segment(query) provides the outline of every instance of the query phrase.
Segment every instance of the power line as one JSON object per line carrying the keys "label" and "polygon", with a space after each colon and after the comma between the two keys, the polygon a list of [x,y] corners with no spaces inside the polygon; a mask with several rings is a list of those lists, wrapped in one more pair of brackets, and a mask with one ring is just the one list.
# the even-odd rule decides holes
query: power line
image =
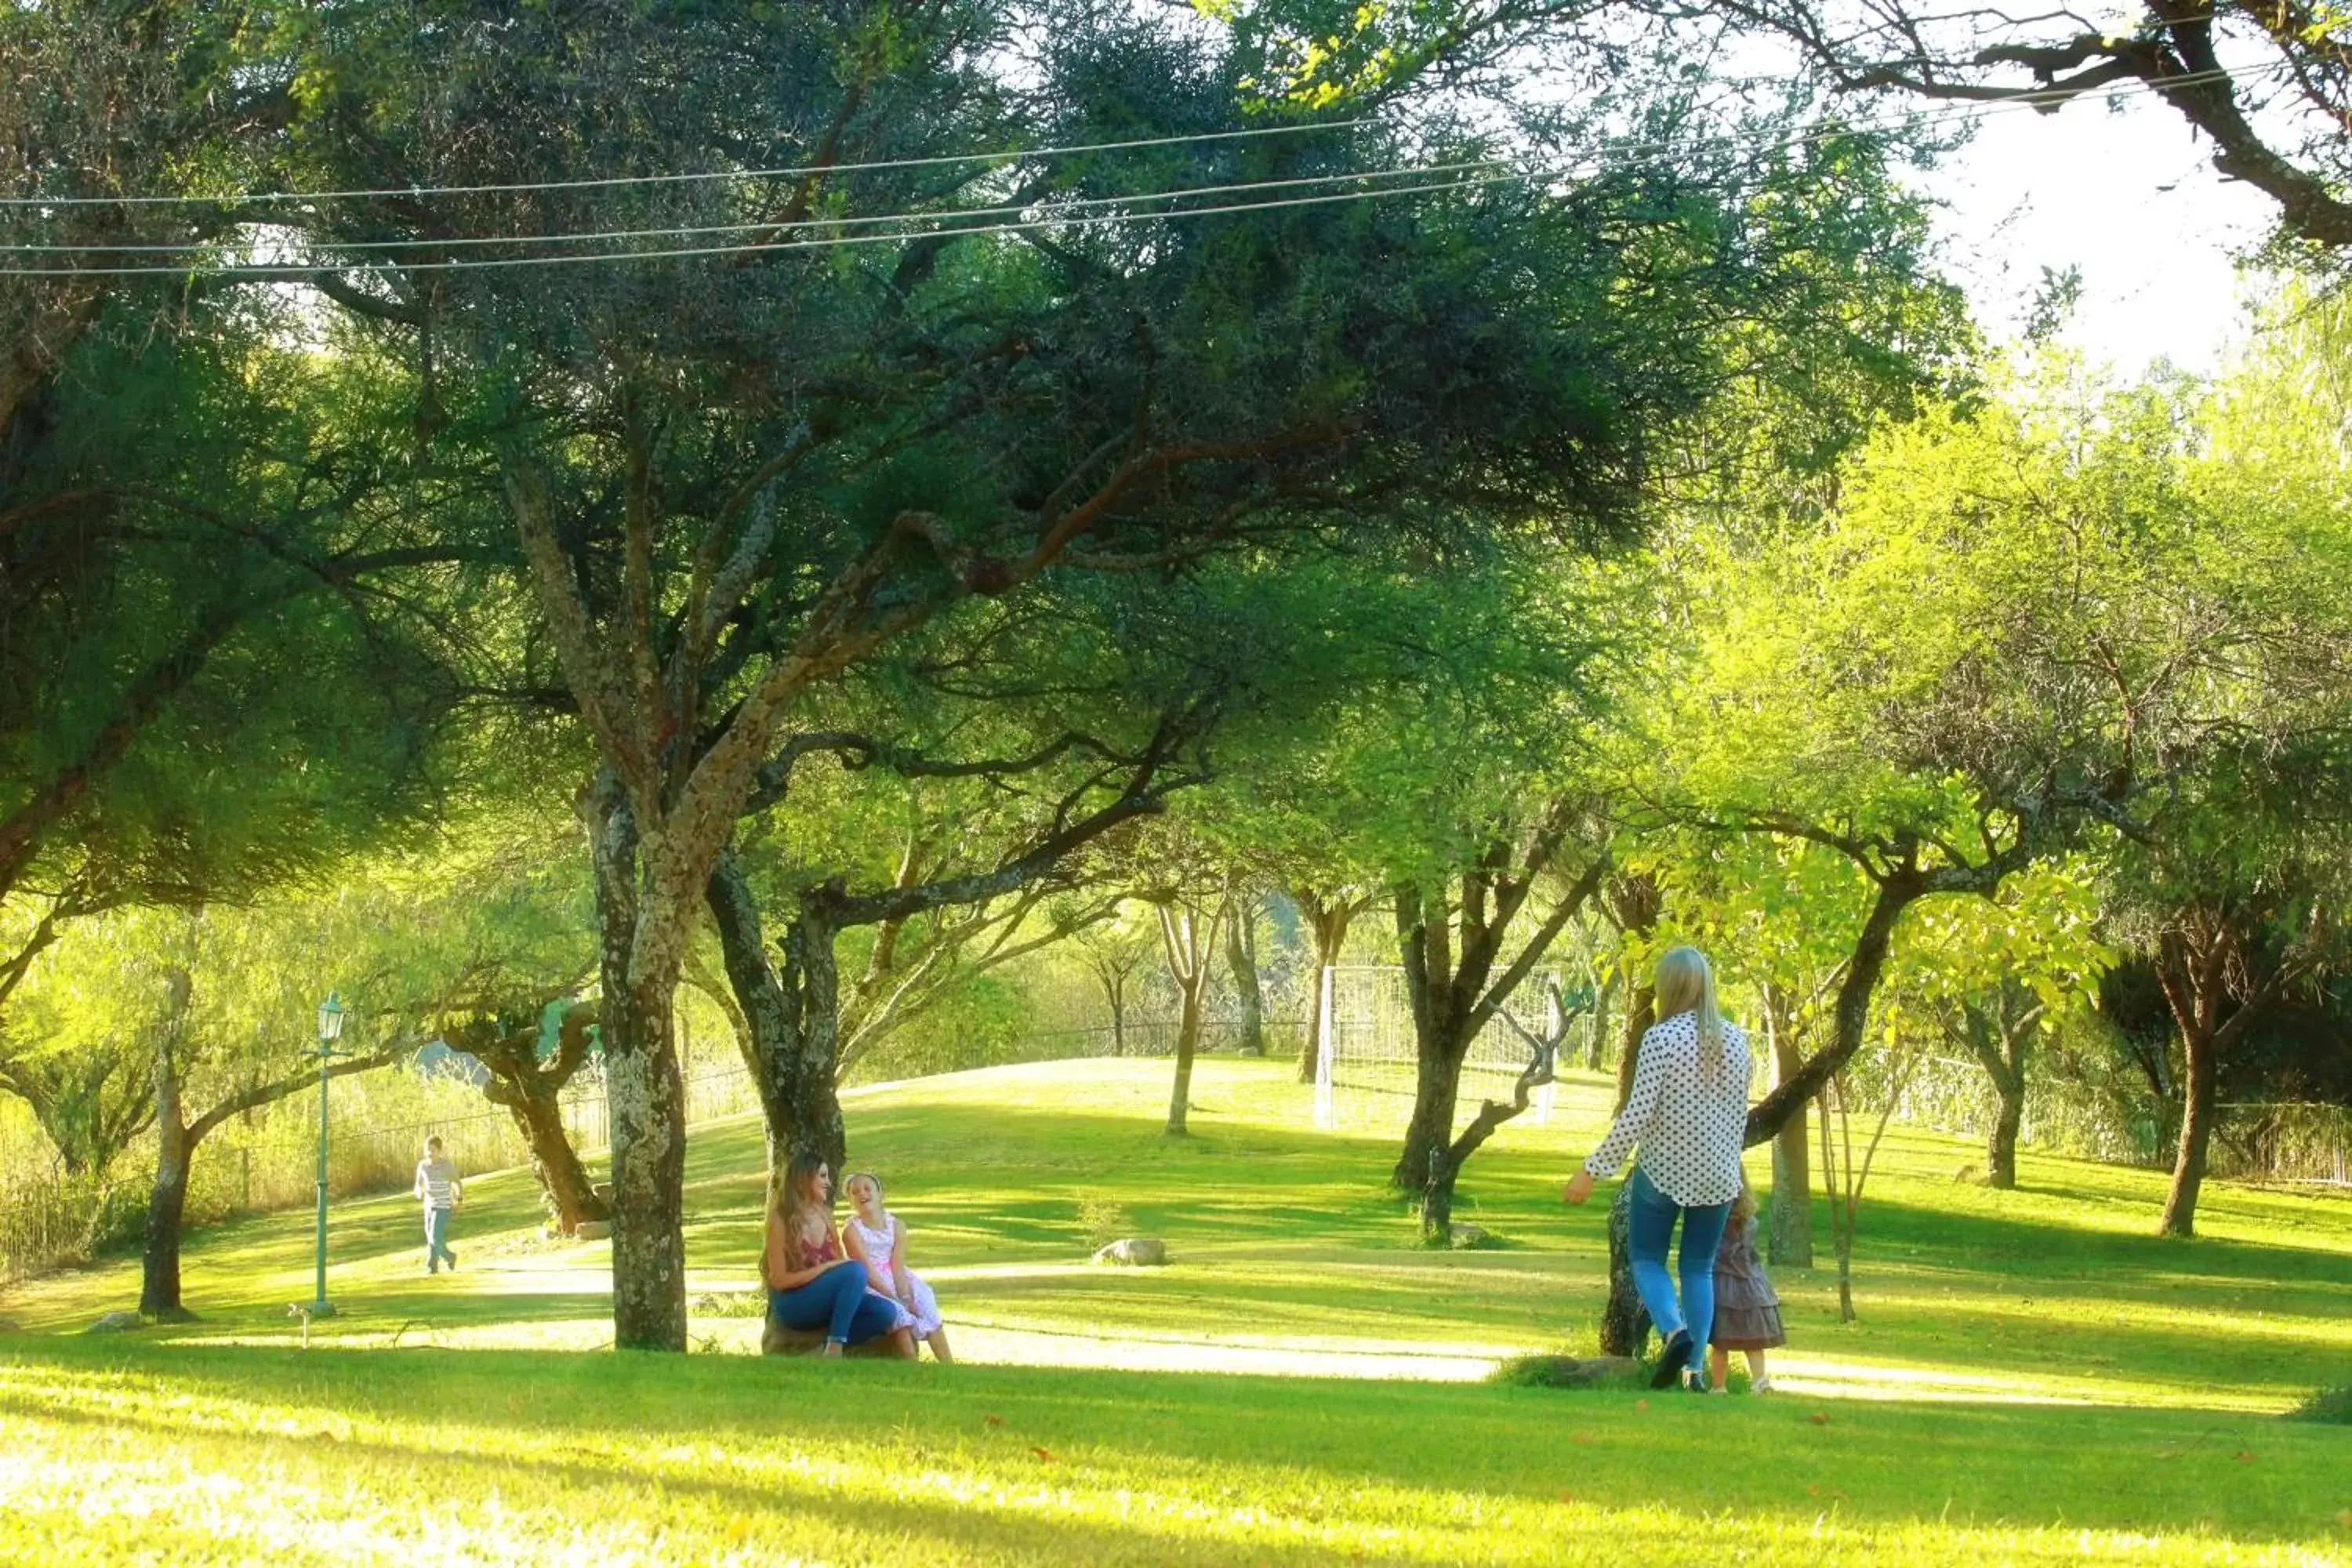
{"label": "power line", "polygon": [[[730,224],[509,236],[483,236],[367,241],[331,241],[319,247],[334,252],[615,241],[646,238],[676,238],[734,233],[772,234],[920,221],[946,221],[1027,212],[1044,205],[1041,199],[978,207],[934,210],[862,216],[833,216],[786,221],[751,220]],[[1224,184],[1060,200],[1057,206],[1082,209],[1133,203],[1498,168],[1502,165],[1491,158],[1442,163]],[[0,254],[182,254],[206,250],[206,242],[184,241],[166,244],[110,245],[0,244]]]}
{"label": "power line", "polygon": [[[613,189],[660,184],[705,184],[923,168],[1209,143],[1359,128],[1375,122],[1371,116],[1354,119],[1115,141],[842,163],[665,174],[594,177],[563,181],[258,193],[235,195],[37,196],[0,197],[0,208],[189,205],[213,206],[394,198],[421,199],[450,195]],[[1876,126],[1849,126],[1834,133],[1865,133],[1947,118],[1969,118],[2015,109],[2044,109],[2055,100],[2052,89],[2022,89],[2004,99],[1969,102],[1924,115],[1906,115]],[[2291,68],[2284,61],[2241,69],[2216,68],[2152,82],[2136,78],[2074,97],[2110,100],[2136,94],[2160,93],[2211,81],[2276,76]],[[1617,144],[1617,152],[1673,148],[1685,142],[1664,141]]]}
{"label": "power line", "polygon": [[[824,238],[579,254],[556,253],[526,257],[403,263],[408,271],[456,271],[575,264],[744,256],[909,241],[1074,228],[1108,227],[1126,224],[1342,204],[1400,195],[1427,195],[1526,180],[1525,174],[1501,174],[1451,181],[1258,202],[1237,202],[1159,212],[1103,214],[934,229],[830,237]],[[184,276],[194,270],[234,280],[301,281],[321,269],[318,265],[243,264],[213,268],[170,266],[30,268],[0,267],[0,277],[49,278]]]}
{"label": "power line", "polygon": [[1371,122],[1366,118],[1107,142],[842,163],[666,174],[600,177],[562,181],[269,193],[219,196],[173,195],[126,196],[0,197],[0,207],[187,205],[230,205],[401,197],[411,199],[467,195],[514,194],[772,179],[935,167],[1206,143],[1349,129]]}
{"label": "power line", "polygon": [[[1703,143],[1689,138],[1660,138],[1649,142],[1618,143],[1576,169],[1517,173],[1265,202],[1240,202],[1159,212],[1066,216],[805,239],[456,260],[395,262],[410,271],[451,271],[597,262],[694,258],[828,248],[897,241],[1104,226],[1180,217],[1299,207],[1607,172],[1642,152],[1687,149]],[[576,243],[590,240],[676,237],[714,233],[766,232],[890,224],[925,224],[1031,209],[1011,204],[990,207],[799,221],[511,237],[466,237],[436,241],[381,241],[325,247],[337,252],[365,247]],[[299,281],[315,271],[338,269],[331,260],[200,266],[194,264],[105,267],[0,268],[0,277],[178,277],[195,270],[236,280]],[[1496,166],[1490,162],[1467,162],[1069,200],[1065,207],[1108,205],[1215,194],[1241,194],[1345,181],[1419,176]],[[1916,126],[1988,118],[1992,113],[2042,108],[2042,93],[1992,103],[1974,102],[1879,125],[1844,123],[1818,127],[1751,148],[1759,156],[1824,141]],[[0,247],[0,253],[79,254],[190,253],[201,246],[35,246]],[[2191,84],[2200,77],[2181,77],[2159,85],[2130,82],[2079,96],[2110,100]],[[2221,78],[2231,72],[2202,72],[2201,79]]]}

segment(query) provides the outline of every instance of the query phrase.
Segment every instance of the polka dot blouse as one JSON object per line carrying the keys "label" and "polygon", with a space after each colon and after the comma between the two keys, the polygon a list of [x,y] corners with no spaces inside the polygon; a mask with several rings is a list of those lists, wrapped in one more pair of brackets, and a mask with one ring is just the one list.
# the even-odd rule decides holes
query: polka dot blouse
{"label": "polka dot blouse", "polygon": [[1750,1065],[1749,1043],[1743,1030],[1727,1021],[1722,1027],[1723,1071],[1710,1079],[1701,1073],[1696,1013],[1685,1012],[1656,1025],[1643,1035],[1631,1096],[1608,1136],[1587,1160],[1584,1169],[1598,1180],[1612,1176],[1638,1140],[1638,1165],[1660,1192],[1685,1207],[1729,1203],[1739,1192]]}

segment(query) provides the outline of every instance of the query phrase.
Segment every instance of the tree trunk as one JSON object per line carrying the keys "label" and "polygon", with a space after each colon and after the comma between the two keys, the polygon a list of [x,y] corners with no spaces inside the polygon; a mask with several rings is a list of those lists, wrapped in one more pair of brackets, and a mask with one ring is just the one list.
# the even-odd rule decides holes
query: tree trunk
{"label": "tree trunk", "polygon": [[2217,1067],[2216,1041],[2211,1030],[2193,1027],[2182,1030],[2187,1066],[2183,1078],[2183,1112],[2172,1185],[2159,1224],[2159,1236],[2191,1237],[2195,1235],[2195,1215],[2207,1169],[2215,1113]]}
{"label": "tree trunk", "polygon": [[1122,1058],[1126,1057],[1126,1013],[1125,990],[1126,977],[1121,974],[1104,979],[1108,1005],[1110,1012],[1113,1056]]}
{"label": "tree trunk", "polygon": [[1999,1190],[2014,1190],[2017,1180],[2017,1150],[2025,1096],[2022,1072],[1994,1079],[1996,1107],[1987,1145],[1987,1185]]}
{"label": "tree trunk", "polygon": [[1750,1147],[1776,1135],[1863,1047],[1876,988],[1885,972],[1895,927],[1908,906],[1925,895],[1927,884],[1920,873],[1913,870],[1879,879],[1872,907],[1851,949],[1833,1011],[1833,1030],[1831,1044],[1794,1069],[1748,1112],[1744,1141]]}
{"label": "tree trunk", "polygon": [[635,990],[613,987],[609,978],[604,996],[603,1033],[612,1134],[613,1301],[616,1348],[683,1352],[687,1343],[682,1226],[685,1137],[683,1083],[675,1049],[672,986],[658,981]]}
{"label": "tree trunk", "polygon": [[1294,896],[1307,918],[1313,936],[1316,968],[1309,992],[1312,1016],[1298,1062],[1298,1081],[1305,1084],[1317,1081],[1323,1042],[1320,1035],[1325,1023],[1320,1005],[1322,972],[1338,965],[1355,909],[1345,899],[1327,905],[1312,893],[1302,891]]}
{"label": "tree trunk", "polygon": [[1459,1167],[1447,1148],[1441,1147],[1432,1153],[1422,1195],[1421,1233],[1424,1245],[1436,1247],[1450,1247],[1452,1240],[1451,1215]]}
{"label": "tree trunk", "polygon": [[688,1346],[683,1237],[684,1094],[674,1035],[674,994],[683,963],[684,931],[654,930],[646,922],[666,915],[641,908],[637,880],[639,852],[635,828],[617,782],[604,770],[582,799],[583,819],[590,836],[598,914],[603,996],[600,1019],[611,1126],[612,1290],[615,1348],[683,1352]]}
{"label": "tree trunk", "polygon": [[769,960],[763,921],[743,869],[731,852],[721,856],[709,882],[708,900],[730,984],[748,1034],[767,1132],[770,1180],[778,1181],[793,1154],[805,1149],[815,1152],[838,1173],[845,1157],[845,1131],[835,1083],[839,1011],[835,942],[837,929],[829,917],[829,889],[807,894],[782,944],[785,965],[781,974]]}
{"label": "tree trunk", "polygon": [[1426,1189],[1434,1158],[1441,1158],[1452,1140],[1462,1068],[1467,1044],[1455,1028],[1434,1039],[1419,1042],[1414,1107],[1399,1159],[1391,1173],[1391,1184],[1396,1191],[1418,1194]]}
{"label": "tree trunk", "polygon": [[1601,1351],[1608,1355],[1637,1357],[1643,1353],[1652,1325],[1633,1282],[1630,1251],[1630,1185],[1622,1184],[1608,1214],[1606,1227],[1609,1255],[1609,1292],[1601,1321],[1599,1335]]}
{"label": "tree trunk", "polygon": [[[1768,1259],[1774,1266],[1811,1268],[1814,1254],[1808,1115],[1801,1107],[1773,1139],[1773,1186],[1768,1222]],[[1801,1067],[1803,1057],[1790,1020],[1782,1016],[1783,1002],[1777,991],[1768,991],[1764,1003],[1777,1082],[1784,1081]]]}
{"label": "tree trunk", "polygon": [[604,1200],[597,1196],[563,1124],[560,1100],[555,1093],[525,1094],[507,1108],[528,1144],[533,1173],[555,1214],[558,1228],[569,1236],[584,1222],[610,1222],[611,1214]]}
{"label": "tree trunk", "polygon": [[181,1258],[183,1221],[194,1148],[188,1131],[178,1054],[193,984],[186,970],[175,968],[167,973],[167,1014],[157,1030],[153,1070],[158,1158],[145,1226],[140,1312],[152,1320],[184,1320],[189,1316],[182,1303]]}
{"label": "tree trunk", "polygon": [[1596,989],[1585,1065],[1588,1070],[1598,1071],[1604,1066],[1612,1001],[1620,983],[1619,976],[1612,971]]}
{"label": "tree trunk", "polygon": [[785,934],[786,980],[798,1026],[793,1050],[784,1058],[789,1069],[781,1076],[787,1093],[782,1104],[790,1123],[784,1135],[787,1155],[807,1150],[824,1158],[838,1178],[846,1159],[845,1122],[838,1098],[837,1064],[840,1021],[836,942],[839,928],[824,907],[825,893],[803,897],[802,912]]}
{"label": "tree trunk", "polygon": [[1265,1054],[1262,991],[1255,945],[1255,898],[1236,894],[1226,929],[1226,954],[1240,1008],[1240,1052],[1260,1058]]}
{"label": "tree trunk", "polygon": [[1187,1136],[1190,1088],[1207,986],[1219,934],[1218,924],[1230,908],[1230,900],[1211,915],[1205,931],[1195,910],[1179,900],[1160,904],[1156,910],[1168,972],[1180,994],[1180,1019],[1175,1048],[1175,1069],[1166,1135]]}
{"label": "tree trunk", "polygon": [[[1654,931],[1663,907],[1663,894],[1654,879],[1643,873],[1617,878],[1610,886],[1608,896],[1611,910],[1622,936],[1645,936]],[[1655,1022],[1654,988],[1645,981],[1636,982],[1627,970],[1628,1005],[1618,1067],[1615,1108],[1621,1111],[1629,1100],[1642,1037]]]}
{"label": "tree trunk", "polygon": [[150,1320],[184,1321],[191,1316],[183,1306],[181,1259],[184,1214],[193,1151],[187,1143],[184,1130],[167,1123],[159,1130],[160,1158],[152,1190],[145,1227],[140,1313]]}
{"label": "tree trunk", "polygon": [[1188,1136],[1189,1093],[1201,1024],[1201,988],[1197,985],[1181,987],[1180,1022],[1175,1045],[1175,1060],[1172,1092],[1165,1131],[1168,1136]]}

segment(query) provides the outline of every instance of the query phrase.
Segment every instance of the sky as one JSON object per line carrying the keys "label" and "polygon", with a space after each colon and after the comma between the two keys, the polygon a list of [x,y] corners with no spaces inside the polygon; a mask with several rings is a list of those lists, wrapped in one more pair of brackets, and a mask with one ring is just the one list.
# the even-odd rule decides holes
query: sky
{"label": "sky", "polygon": [[2156,103],[2126,101],[2116,108],[2084,100],[2053,116],[2011,109],[1983,117],[1973,141],[1920,180],[1925,190],[1945,205],[1940,223],[1946,271],[1969,290],[1979,321],[1997,336],[2014,336],[2033,301],[2043,267],[2080,266],[2084,297],[2061,337],[2125,377],[2136,376],[2159,357],[2204,374],[2220,368],[2232,343],[2242,342],[2249,290],[2233,259],[2265,234],[2274,210],[2267,197],[2212,172],[2209,151],[2177,113]]}

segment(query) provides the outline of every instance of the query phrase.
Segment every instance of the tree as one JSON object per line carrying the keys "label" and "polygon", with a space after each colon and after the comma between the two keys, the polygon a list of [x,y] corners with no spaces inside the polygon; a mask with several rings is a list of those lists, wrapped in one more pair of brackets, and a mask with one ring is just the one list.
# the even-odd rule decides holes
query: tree
{"label": "tree", "polygon": [[1303,878],[1294,883],[1290,895],[1306,920],[1310,933],[1316,985],[1310,999],[1313,1021],[1307,1033],[1298,1065],[1299,1082],[1314,1082],[1328,1045],[1323,1035],[1329,1023],[1320,1005],[1322,975],[1340,962],[1352,922],[1374,904],[1376,890],[1360,886],[1327,887]]}
{"label": "tree", "polygon": [[[491,1075],[483,1086],[486,1097],[509,1112],[530,1152],[531,1165],[558,1228],[569,1236],[585,1223],[609,1223],[609,1208],[591,1182],[562,1122],[561,1095],[588,1059],[596,1014],[593,1005],[559,1002],[518,1027],[509,1028],[494,1018],[478,1018],[447,1032],[448,1043],[478,1059]],[[557,1038],[551,1053],[542,1048],[551,1025]]]}
{"label": "tree", "polygon": [[1108,919],[1071,933],[1066,946],[1101,989],[1109,1021],[1112,1055],[1126,1056],[1128,990],[1136,973],[1151,960],[1157,933],[1156,915],[1148,921],[1133,917],[1123,906]]}
{"label": "tree", "polygon": [[1152,899],[1169,979],[1178,993],[1180,1012],[1173,1048],[1173,1079],[1165,1133],[1172,1138],[1187,1135],[1191,1082],[1203,1019],[1203,1007],[1221,924],[1233,917],[1232,894],[1210,895],[1179,887],[1160,893]]}
{"label": "tree", "polygon": [[[220,909],[130,910],[88,920],[42,964],[37,1013],[45,1026],[64,1032],[56,1048],[89,1050],[114,1040],[134,1042],[148,1072],[156,1152],[146,1219],[140,1311],[150,1318],[184,1318],[181,1263],[182,1224],[194,1158],[206,1138],[234,1115],[279,1100],[319,1081],[312,1020],[322,995],[315,989],[335,950],[365,940],[340,900],[249,912]],[[373,1041],[328,1068],[330,1078],[378,1069],[414,1050],[417,1037],[378,1026]]]}
{"label": "tree", "polygon": [[1261,898],[1244,886],[1236,873],[1228,894],[1229,915],[1224,927],[1224,954],[1228,973],[1232,977],[1239,1010],[1239,1049],[1243,1054],[1256,1057],[1265,1055],[1264,1001],[1256,948],[1256,927]]}
{"label": "tree", "polygon": [[2073,1006],[2092,996],[2114,955],[2099,936],[2095,868],[2078,859],[2034,868],[1983,905],[1965,903],[1923,911],[1899,990],[1921,995],[1940,1033],[1983,1066],[1993,1095],[1987,1135],[1986,1184],[2000,1190],[2015,1187],[2017,1144],[2024,1113],[2029,1066],[2033,1045]]}
{"label": "tree", "polygon": [[1507,1102],[1485,1098],[1472,1118],[1433,1159],[1431,1175],[1425,1186],[1422,1215],[1423,1241],[1433,1246],[1452,1245],[1451,1205],[1458,1169],[1504,1125],[1527,1110],[1532,1091],[1553,1081],[1560,1047],[1576,1018],[1591,1005],[1590,994],[1581,994],[1572,1004],[1556,982],[1547,988],[1550,1023],[1545,1034],[1538,1036],[1507,1014],[1500,1015],[1508,1027],[1519,1036],[1529,1050],[1529,1063],[1514,1079]]}
{"label": "tree", "polygon": [[[683,3],[575,16],[472,5],[427,30],[362,8],[285,30],[283,69],[313,85],[288,142],[318,184],[380,190],[467,184],[467,192],[334,204],[290,226],[322,289],[414,363],[439,409],[430,441],[457,474],[495,468],[567,691],[598,752],[582,817],[595,844],[604,967],[601,1023],[614,1100],[616,1343],[682,1347],[681,1110],[667,1006],[691,927],[736,821],[812,703],[851,669],[960,604],[1026,595],[1049,572],[1175,570],[1204,553],[1300,539],[1412,535],[1447,549],[1539,521],[1591,536],[1622,526],[1652,435],[1706,394],[1713,363],[1693,318],[1744,323],[1820,252],[1785,224],[1752,246],[1751,170],[1616,171],[1597,183],[1508,182],[1232,214],[1168,211],[1137,194],[1275,179],[1357,183],[1432,143],[1410,110],[1296,132],[1289,110],[1252,111],[1246,60],[1179,23],[1106,9],[1043,30],[991,0],[941,6],[716,8]],[[447,238],[611,228],[733,232],[764,247],[650,268],[584,265],[565,290],[498,268],[444,274]],[[1061,143],[1216,136],[1121,157],[954,159],[1013,137]],[[950,221],[1008,196],[1013,210],[1076,215],[1058,234]],[[547,189],[619,167],[699,171],[708,180]],[[851,236],[824,226],[897,213],[931,220]]]}
{"label": "tree", "polygon": [[1787,37],[1841,90],[1893,91],[1949,100],[2028,103],[2048,114],[2081,100],[2106,100],[2119,88],[2139,89],[2168,107],[2212,144],[2214,168],[2259,190],[2275,204],[2283,235],[2305,250],[2336,256],[2352,247],[2352,31],[2340,13],[2297,0],[2144,0],[2119,26],[2064,11],[2025,16],[1914,1],[1860,8],[1805,0],[1736,0],[1725,12]]}
{"label": "tree", "polygon": [[[743,853],[722,855],[709,884],[709,907],[733,997],[745,1021],[768,1124],[774,1171],[802,1148],[815,1150],[837,1166],[847,1146],[835,1089],[845,1061],[837,942],[845,931],[973,909],[966,921],[993,926],[998,937],[987,962],[1008,961],[1115,910],[1117,899],[1107,899],[1080,912],[1047,911],[1043,933],[1031,920],[1046,890],[1066,886],[1076,853],[1122,825],[1160,811],[1166,793],[1197,782],[1184,760],[1186,725],[1171,719],[1136,752],[1056,744],[1015,759],[937,759],[893,750],[853,734],[825,737],[825,747],[909,778],[1017,778],[1076,753],[1084,763],[1003,826],[1002,837],[976,836],[965,841],[977,863],[946,865],[919,881],[900,872],[879,879],[879,886],[853,889],[845,875],[826,866],[796,868],[782,885],[788,910],[777,963],[771,958],[761,899]],[[788,799],[798,758],[771,771],[772,805]],[[950,958],[961,941],[950,932],[935,950]],[[989,913],[1000,900],[1013,907]]]}

